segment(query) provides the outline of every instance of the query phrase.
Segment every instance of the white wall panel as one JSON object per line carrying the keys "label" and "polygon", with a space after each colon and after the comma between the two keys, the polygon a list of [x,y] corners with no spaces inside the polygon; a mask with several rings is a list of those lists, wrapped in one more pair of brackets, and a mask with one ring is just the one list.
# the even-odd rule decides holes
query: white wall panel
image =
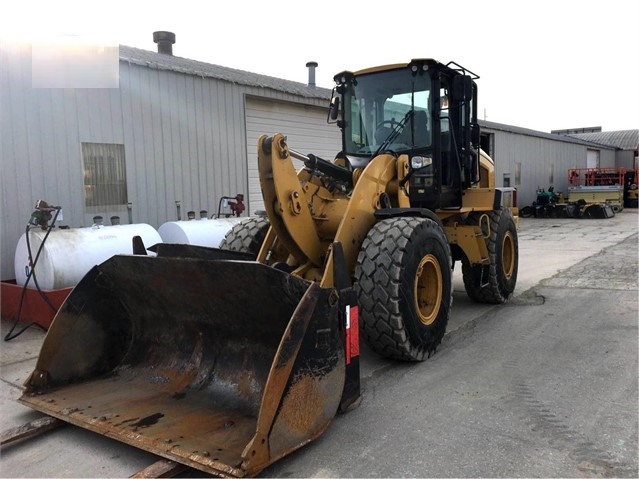
{"label": "white wall panel", "polygon": [[[288,102],[274,101],[248,97],[246,103],[246,136],[247,140],[246,149],[248,153],[248,178],[249,184],[248,197],[249,213],[253,215],[256,211],[264,209],[259,180],[257,161],[257,143],[260,136],[264,134],[271,136],[277,133],[281,133],[285,135],[290,148],[304,154],[312,153],[327,160],[333,160],[335,156],[341,149],[341,132],[335,124],[326,124],[327,109]],[[298,160],[294,160],[296,169],[302,168],[302,163]]]}

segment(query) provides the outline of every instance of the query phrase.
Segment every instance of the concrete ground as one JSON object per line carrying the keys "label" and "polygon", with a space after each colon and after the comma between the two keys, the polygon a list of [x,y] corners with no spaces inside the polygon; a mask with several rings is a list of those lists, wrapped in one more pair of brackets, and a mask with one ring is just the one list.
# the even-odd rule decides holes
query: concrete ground
{"label": "concrete ground", "polygon": [[[0,462],[0,477],[128,477],[160,459],[153,455],[79,428],[66,427],[9,447],[2,451]],[[525,218],[520,219],[519,244],[519,271],[515,299],[543,281],[591,256],[620,243],[639,231],[638,210],[625,209],[610,219],[547,219]],[[22,391],[22,384],[34,368],[45,333],[31,327],[15,339],[0,342],[0,432],[24,424],[42,415],[16,402]],[[461,276],[461,267],[457,267],[454,274],[454,301],[447,335],[450,339],[467,323],[485,315],[494,305],[479,305],[467,299]],[[363,347],[361,361],[363,382],[388,365],[388,360],[379,358]],[[3,339],[13,324],[3,321],[0,326]]]}

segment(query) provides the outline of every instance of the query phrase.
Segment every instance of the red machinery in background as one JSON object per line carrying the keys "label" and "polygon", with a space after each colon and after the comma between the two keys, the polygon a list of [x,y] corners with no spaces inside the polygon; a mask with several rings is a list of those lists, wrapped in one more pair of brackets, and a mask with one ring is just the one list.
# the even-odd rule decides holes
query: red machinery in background
{"label": "red machinery in background", "polygon": [[621,167],[603,167],[601,168],[577,168],[568,170],[569,201],[578,201],[578,200],[606,202],[620,210],[624,207],[638,208],[638,169],[628,169]]}

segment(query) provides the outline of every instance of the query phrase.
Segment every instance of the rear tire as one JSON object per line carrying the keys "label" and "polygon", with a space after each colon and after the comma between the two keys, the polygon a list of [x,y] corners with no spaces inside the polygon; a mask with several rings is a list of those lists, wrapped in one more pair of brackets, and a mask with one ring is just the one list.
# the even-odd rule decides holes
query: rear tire
{"label": "rear tire", "polygon": [[530,206],[526,206],[521,209],[519,213],[521,217],[525,217],[526,218],[535,216],[535,211],[534,207]]}
{"label": "rear tire", "polygon": [[253,254],[256,258],[270,226],[270,223],[267,217],[249,217],[236,224],[226,233],[225,237],[220,244],[219,249],[248,253]]}
{"label": "rear tire", "polygon": [[[462,259],[462,270],[464,285],[468,296],[476,302],[484,303],[499,304],[507,302],[513,294],[516,284],[518,268],[518,240],[517,231],[513,217],[508,209],[493,210],[488,213],[490,220],[490,235],[486,241],[490,261],[490,265],[471,265],[465,255]],[[479,214],[472,213],[469,217],[469,224],[479,225]]]}
{"label": "rear tire", "polygon": [[436,221],[426,218],[398,217],[383,220],[374,225],[365,238],[355,269],[355,284],[360,310],[360,323],[362,336],[372,350],[384,357],[408,361],[423,361],[433,353],[441,342],[446,330],[452,302],[452,264],[449,244],[442,228]]}

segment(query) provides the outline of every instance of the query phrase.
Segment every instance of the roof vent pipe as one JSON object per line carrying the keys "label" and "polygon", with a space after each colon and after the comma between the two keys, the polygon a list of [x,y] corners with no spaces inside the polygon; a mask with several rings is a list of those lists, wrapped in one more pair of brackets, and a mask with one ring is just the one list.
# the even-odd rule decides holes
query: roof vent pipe
{"label": "roof vent pipe", "polygon": [[173,32],[165,31],[157,31],[153,33],[153,41],[158,45],[157,47],[158,53],[163,54],[172,55],[172,45],[176,42],[176,37]]}
{"label": "roof vent pipe", "polygon": [[306,63],[306,67],[309,69],[308,84],[309,87],[313,88],[316,86],[315,75],[315,70],[318,65],[318,63],[313,61]]}

